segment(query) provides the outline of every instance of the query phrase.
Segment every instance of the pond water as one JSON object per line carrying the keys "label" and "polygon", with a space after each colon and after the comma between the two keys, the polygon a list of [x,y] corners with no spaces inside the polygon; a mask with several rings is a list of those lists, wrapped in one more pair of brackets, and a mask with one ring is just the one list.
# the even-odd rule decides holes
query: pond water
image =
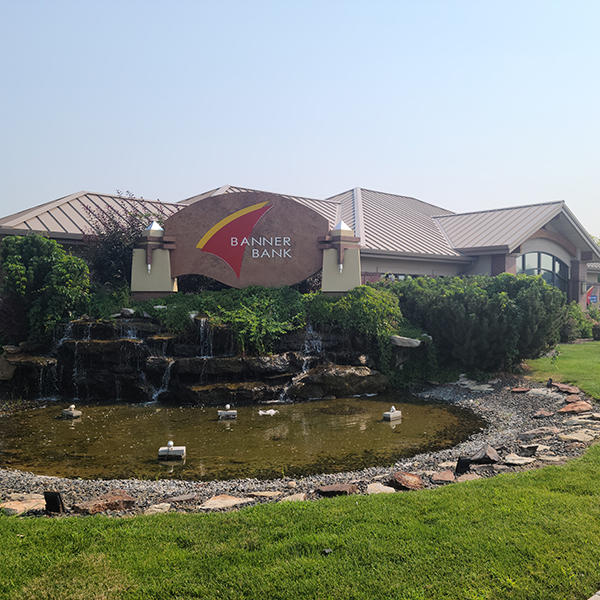
{"label": "pond water", "polygon": [[[483,421],[468,411],[442,404],[423,403],[409,397],[395,395],[372,398],[352,398],[278,405],[239,407],[237,421],[218,421],[216,407],[177,407],[154,403],[148,404],[80,405],[83,417],[72,421],[58,418],[66,404],[52,403],[45,407],[0,417],[0,467],[31,471],[40,474],[87,478],[170,478],[205,480],[250,477],[266,478],[352,470],[371,466],[390,464],[400,458],[426,451],[450,447],[465,439],[484,425]],[[158,463],[157,450],[169,440],[188,447],[186,464]],[[402,412],[402,420],[391,423],[382,421],[382,414],[392,403]],[[274,416],[259,416],[258,411],[272,408],[278,411]]]}

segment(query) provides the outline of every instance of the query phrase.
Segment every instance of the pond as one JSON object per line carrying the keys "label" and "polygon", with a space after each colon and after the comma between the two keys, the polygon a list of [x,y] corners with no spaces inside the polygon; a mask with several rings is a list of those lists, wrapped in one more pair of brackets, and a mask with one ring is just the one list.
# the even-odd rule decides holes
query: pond
{"label": "pond", "polygon": [[[353,470],[371,466],[391,464],[400,458],[453,446],[484,426],[484,422],[469,411],[443,404],[424,403],[408,396],[392,395],[373,398],[353,398],[264,406],[238,406],[238,418],[233,421],[218,421],[216,408],[146,404],[79,405],[84,415],[78,420],[65,420],[58,418],[66,404],[52,403],[43,408],[15,413],[0,418],[0,467],[31,471],[39,474],[87,478],[137,478],[144,479],[169,478],[204,480],[252,477],[267,478]],[[186,464],[158,463],[157,450],[169,440],[187,447]],[[383,422],[382,415],[393,404],[402,412],[402,421]],[[258,411],[273,408],[279,412],[272,416],[260,416]]]}

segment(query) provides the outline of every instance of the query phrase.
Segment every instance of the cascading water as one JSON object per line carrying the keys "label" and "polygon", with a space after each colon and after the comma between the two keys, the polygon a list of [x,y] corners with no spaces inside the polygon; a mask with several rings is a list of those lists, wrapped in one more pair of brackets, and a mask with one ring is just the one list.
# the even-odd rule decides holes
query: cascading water
{"label": "cascading water", "polygon": [[168,363],[163,375],[160,387],[152,393],[152,401],[156,401],[159,399],[160,395],[164,393],[168,390],[170,382],[172,368],[175,362],[173,359],[168,359]]}
{"label": "cascading water", "polygon": [[202,358],[208,358],[213,357],[213,329],[210,325],[207,318],[200,318],[200,332],[199,348],[200,352],[199,356]]}

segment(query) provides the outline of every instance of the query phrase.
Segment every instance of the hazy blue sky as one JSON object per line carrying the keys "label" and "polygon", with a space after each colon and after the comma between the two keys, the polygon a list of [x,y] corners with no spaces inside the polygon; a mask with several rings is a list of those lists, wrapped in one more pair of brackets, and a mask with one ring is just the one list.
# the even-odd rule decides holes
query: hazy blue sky
{"label": "hazy blue sky", "polygon": [[0,0],[1,214],[6,214],[83,189],[108,193],[120,189],[172,202],[226,183],[321,198],[357,186],[410,195],[457,212],[564,199],[591,233],[600,233],[600,1],[560,1],[297,1],[73,1]]}

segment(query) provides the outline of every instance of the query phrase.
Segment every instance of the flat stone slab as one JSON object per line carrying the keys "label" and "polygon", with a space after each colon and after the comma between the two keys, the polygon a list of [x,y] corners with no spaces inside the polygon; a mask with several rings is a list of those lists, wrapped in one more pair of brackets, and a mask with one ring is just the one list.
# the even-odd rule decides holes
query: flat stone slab
{"label": "flat stone slab", "polygon": [[391,335],[390,340],[392,344],[399,347],[414,348],[418,347],[422,344],[421,340],[395,335]]}
{"label": "flat stone slab", "polygon": [[584,431],[577,431],[575,432],[561,434],[557,437],[562,441],[569,442],[580,442],[585,443],[590,442],[595,438]]}
{"label": "flat stone slab", "polygon": [[353,484],[343,484],[335,484],[322,486],[318,487],[316,491],[320,494],[326,496],[350,495],[358,493],[359,490],[357,485]]}
{"label": "flat stone slab", "polygon": [[431,478],[431,482],[438,484],[452,483],[456,479],[453,470],[445,470],[433,474]]}
{"label": "flat stone slab", "polygon": [[5,502],[0,503],[0,508],[8,515],[17,516],[32,511],[45,510],[45,500],[43,494],[38,494],[33,493],[29,494],[10,494]]}
{"label": "flat stone slab", "polygon": [[481,479],[481,476],[477,474],[473,473],[466,473],[461,475],[456,478],[456,482],[460,482],[471,481],[479,479]]}
{"label": "flat stone slab", "polygon": [[444,461],[438,464],[438,467],[442,469],[455,469],[457,462],[456,460],[451,460],[447,461]]}
{"label": "flat stone slab", "polygon": [[526,457],[517,455],[517,454],[512,453],[507,455],[504,459],[504,463],[508,465],[515,466],[520,466],[529,464],[534,463],[536,459],[532,457]]}
{"label": "flat stone slab", "polygon": [[538,419],[552,417],[555,413],[551,411],[543,409],[541,409],[534,413],[533,418]]}
{"label": "flat stone slab", "polygon": [[565,462],[567,461],[569,457],[564,456],[546,455],[540,455],[536,458],[541,461],[545,462],[554,463],[558,463]]}
{"label": "flat stone slab", "polygon": [[145,509],[144,514],[147,515],[162,514],[168,512],[171,507],[171,503],[163,503],[155,504]]}
{"label": "flat stone slab", "polygon": [[561,392],[569,394],[578,394],[580,393],[580,389],[578,387],[567,384],[557,383],[553,383],[552,386],[559,390]]}
{"label": "flat stone slab", "polygon": [[532,389],[528,387],[514,387],[510,389],[512,393],[526,393],[530,391]]}
{"label": "flat stone slab", "polygon": [[278,491],[256,491],[252,492],[249,492],[249,496],[257,498],[265,498],[269,499],[276,498],[282,495],[282,492]]}
{"label": "flat stone slab", "polygon": [[367,489],[367,494],[371,495],[378,494],[387,494],[396,492],[395,488],[385,485],[379,482],[376,482],[368,484]]}
{"label": "flat stone slab", "polygon": [[307,496],[306,493],[297,493],[285,497],[280,500],[280,502],[292,502],[305,501]]}
{"label": "flat stone slab", "polygon": [[569,394],[563,399],[568,403],[578,402],[581,401],[581,397],[579,395],[575,394]]}
{"label": "flat stone slab", "polygon": [[580,413],[587,412],[591,411],[593,407],[588,402],[584,401],[580,401],[576,402],[570,403],[558,410],[559,413]]}
{"label": "flat stone slab", "polygon": [[561,400],[563,399],[563,395],[560,393],[547,388],[532,388],[526,395],[537,397]]}
{"label": "flat stone slab", "polygon": [[246,504],[254,501],[254,498],[240,497],[236,497],[224,494],[211,497],[198,508],[205,510],[215,510],[229,508]]}
{"label": "flat stone slab", "polygon": [[118,490],[112,490],[97,498],[76,504],[72,507],[74,511],[84,514],[96,514],[108,511],[124,511],[134,507],[136,500],[125,491],[116,489]]}
{"label": "flat stone slab", "polygon": [[400,490],[421,490],[424,486],[422,478],[418,475],[399,471],[392,474],[391,478],[388,482],[390,486]]}

